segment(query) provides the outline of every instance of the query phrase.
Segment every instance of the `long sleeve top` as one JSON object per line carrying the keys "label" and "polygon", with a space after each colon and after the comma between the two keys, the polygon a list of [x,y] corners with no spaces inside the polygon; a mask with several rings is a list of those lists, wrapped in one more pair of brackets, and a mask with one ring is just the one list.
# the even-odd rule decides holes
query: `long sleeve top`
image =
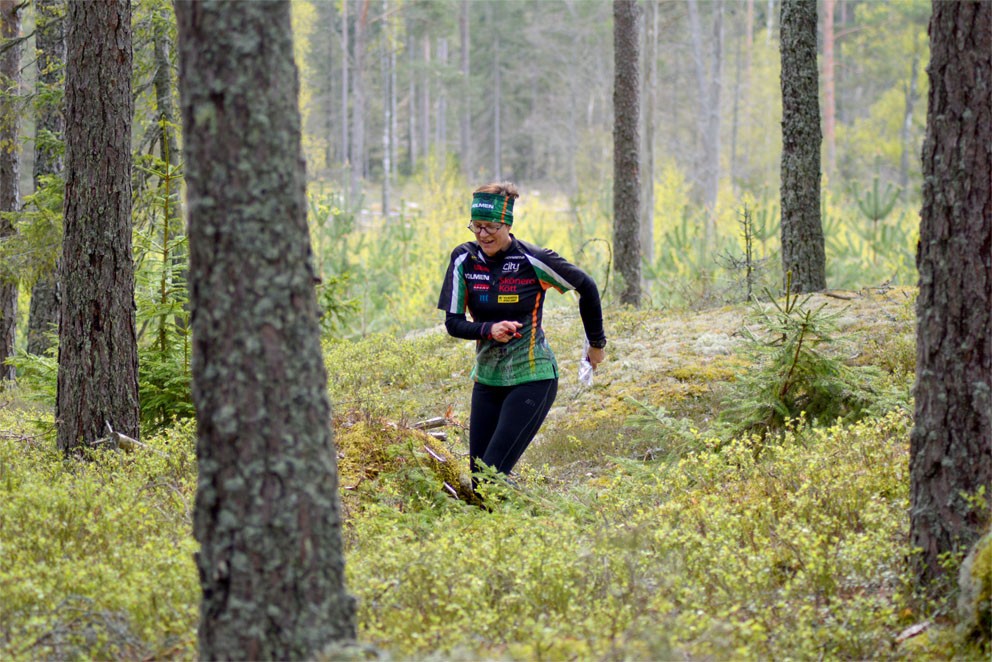
{"label": "long sleeve top", "polygon": [[[440,294],[438,308],[446,312],[446,329],[451,336],[477,341],[477,354],[473,377],[482,384],[504,386],[558,377],[558,367],[554,354],[545,337],[542,325],[546,292],[552,288],[562,292],[574,289],[579,295],[579,309],[587,339],[595,345],[606,340],[598,286],[589,275],[553,251],[517,239],[511,235],[511,245],[493,257],[487,256],[476,242],[467,242],[456,247],[452,253]],[[504,320],[521,322],[520,337],[503,344],[491,338],[492,324]]]}

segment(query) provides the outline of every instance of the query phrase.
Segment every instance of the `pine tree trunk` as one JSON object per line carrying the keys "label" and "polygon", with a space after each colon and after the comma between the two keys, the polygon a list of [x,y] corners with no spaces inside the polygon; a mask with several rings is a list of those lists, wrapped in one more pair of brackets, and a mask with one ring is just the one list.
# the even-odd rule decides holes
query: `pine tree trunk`
{"label": "pine tree trunk", "polygon": [[[441,169],[445,167],[448,152],[447,139],[447,93],[446,86],[442,84],[438,86],[435,124],[436,128],[434,142]],[[438,51],[437,66],[444,72],[448,66],[448,39],[441,37],[438,42]]]}
{"label": "pine tree trunk", "polygon": [[823,33],[823,50],[824,120],[823,125],[824,139],[826,143],[826,167],[828,175],[832,175],[836,170],[835,112],[836,108],[835,79],[835,37],[834,28],[835,6],[836,0],[824,0]]}
{"label": "pine tree trunk", "polygon": [[350,188],[352,204],[358,204],[362,195],[362,186],[365,174],[364,167],[366,155],[365,140],[366,84],[365,59],[367,47],[367,36],[369,0],[362,0],[355,25],[354,68],[352,80],[353,94],[350,171]]}
{"label": "pine tree trunk", "polygon": [[[36,26],[36,48],[39,72],[35,88],[39,99],[50,98],[45,92],[60,84],[64,71],[66,46],[64,16],[65,0],[35,0]],[[56,276],[57,268],[40,275],[32,288],[28,320],[27,352],[42,355],[51,347],[50,334],[57,330],[60,304],[58,282]],[[63,156],[55,143],[63,141],[65,128],[63,115],[57,103],[48,102],[37,104],[36,136],[48,134],[50,139],[36,138],[34,146],[33,184],[36,192],[41,186],[42,178],[49,175],[61,175],[63,171]]]}
{"label": "pine tree trunk", "polygon": [[614,0],[614,47],[615,51],[614,114],[614,261],[623,280],[620,301],[625,305],[639,306],[641,297],[641,252],[639,230],[640,209],[639,136],[639,8],[635,0]]}
{"label": "pine tree trunk", "polygon": [[[16,41],[20,36],[22,4],[16,0],[0,0],[0,34],[6,49],[0,53],[0,212],[8,213],[19,211],[19,198],[18,105],[20,78],[21,47]],[[10,380],[14,378],[14,368],[4,362],[14,355],[16,331],[18,287],[15,274],[0,275],[0,380]],[[9,218],[1,217],[0,222],[0,242],[11,236],[16,232]]]}
{"label": "pine tree trunk", "polygon": [[913,119],[916,105],[919,95],[917,87],[918,70],[920,62],[920,56],[914,44],[910,70],[910,75],[905,94],[903,120],[900,135],[901,150],[899,174],[899,186],[902,192],[901,196],[904,203],[908,203],[910,196],[910,159],[915,157],[916,142],[912,139]]}
{"label": "pine tree trunk", "polygon": [[640,245],[646,261],[652,265],[654,261],[654,184],[655,156],[654,151],[657,78],[657,45],[658,11],[657,0],[648,0],[648,15],[645,22],[645,60],[646,64],[644,106],[644,171],[642,181],[644,193],[643,197],[644,201],[640,229]]}
{"label": "pine tree trunk", "polygon": [[[927,128],[922,154],[924,185],[917,263],[920,275],[917,309],[917,379],[915,387],[915,425],[911,437],[911,541],[923,551],[918,572],[925,582],[942,574],[941,554],[964,549],[981,535],[988,524],[992,479],[992,180],[992,3],[953,3],[934,0],[930,28],[930,84]],[[968,499],[984,488],[983,507]]]}
{"label": "pine tree trunk", "polygon": [[432,59],[430,35],[425,33],[421,38],[421,48],[423,59],[423,66],[419,74],[420,85],[419,112],[419,121],[421,152],[425,157],[430,155],[431,147],[430,114],[432,86],[431,85],[429,71],[432,66]]}
{"label": "pine tree trunk", "polygon": [[460,97],[460,129],[459,152],[462,164],[462,171],[466,176],[473,172],[472,159],[471,128],[471,102],[472,96],[470,92],[470,41],[469,0],[462,0],[459,9],[460,55],[461,92]]}
{"label": "pine tree trunk", "polygon": [[500,54],[500,39],[498,32],[493,36],[495,41],[493,63],[493,97],[492,102],[494,115],[492,127],[493,135],[493,171],[495,179],[502,179],[502,127],[501,122],[502,86]]}
{"label": "pine tree trunk", "polygon": [[[350,67],[351,59],[349,41],[350,28],[349,23],[349,5],[351,0],[342,0],[341,5],[342,9],[341,28],[342,50],[341,73],[342,82],[341,93],[341,151],[343,166],[347,167],[351,156],[349,111],[350,103]],[[350,170],[347,170],[348,184],[342,185],[342,189],[350,194],[351,187],[350,182]]]}
{"label": "pine tree trunk", "polygon": [[345,591],[335,446],[332,437],[308,228],[298,95],[288,3],[205,2],[176,4],[180,39],[180,80],[187,167],[193,351],[193,396],[197,414],[199,474],[193,532],[201,547],[197,560],[203,593],[199,631],[201,659],[313,659],[328,643],[355,638],[354,601]]}
{"label": "pine tree trunk", "polygon": [[792,292],[811,292],[825,289],[825,253],[820,211],[820,151],[822,142],[818,90],[817,43],[817,13],[816,0],[783,0],[781,7],[781,82],[783,107],[782,130],[783,139],[781,163],[781,233],[783,273],[791,276]]}
{"label": "pine tree trunk", "polygon": [[700,147],[696,175],[701,201],[706,211],[705,237],[707,245],[711,245],[716,236],[716,207],[718,195],[720,168],[720,134],[721,76],[723,41],[723,2],[707,3],[713,7],[713,39],[705,41],[713,46],[709,70],[706,66],[706,57],[703,47],[704,42],[697,0],[690,0],[687,5],[698,94],[697,122]]}
{"label": "pine tree trunk", "polygon": [[131,89],[132,57],[130,0],[101,2],[69,2],[66,22],[67,63],[66,74],[66,171],[63,249],[60,263],[61,307],[57,400],[58,446],[66,453],[105,435],[108,423],[116,431],[135,438],[139,436],[138,370],[131,233],[131,136],[133,105]]}
{"label": "pine tree trunk", "polygon": [[387,33],[386,41],[380,56],[383,91],[383,117],[382,138],[383,152],[382,197],[381,201],[382,209],[382,218],[388,223],[391,204],[392,162],[392,148],[393,138],[391,131],[393,126],[392,117],[393,106],[390,102],[393,94],[392,85],[394,79],[392,68],[393,61],[391,57],[393,52],[392,43],[392,21],[389,15],[389,9],[388,0],[383,0],[382,9],[384,20],[384,29]]}

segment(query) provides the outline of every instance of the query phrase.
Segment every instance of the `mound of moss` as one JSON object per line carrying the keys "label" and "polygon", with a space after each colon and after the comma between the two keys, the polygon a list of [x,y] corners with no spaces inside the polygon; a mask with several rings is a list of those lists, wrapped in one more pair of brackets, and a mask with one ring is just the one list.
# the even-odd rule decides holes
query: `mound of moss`
{"label": "mound of moss", "polygon": [[992,645],[992,527],[988,532],[976,543],[962,564],[959,574],[959,584],[960,590],[958,606],[960,631],[969,639],[985,646]]}

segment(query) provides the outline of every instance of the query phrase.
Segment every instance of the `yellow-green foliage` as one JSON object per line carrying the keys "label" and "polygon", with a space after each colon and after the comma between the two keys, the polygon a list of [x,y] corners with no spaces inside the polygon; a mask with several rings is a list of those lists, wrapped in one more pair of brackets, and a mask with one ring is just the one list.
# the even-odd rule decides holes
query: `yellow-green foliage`
{"label": "yellow-green foliage", "polygon": [[442,493],[469,501],[473,501],[467,459],[457,457],[447,445],[423,431],[382,420],[358,420],[339,420],[335,426],[335,443],[338,450],[338,469],[343,501],[348,516],[353,515],[361,507],[363,502],[388,503],[408,510],[420,496],[432,502]]}
{"label": "yellow-green foliage", "polygon": [[[331,399],[336,412],[359,411],[370,417],[388,417],[392,419],[421,418],[443,415],[447,406],[461,395],[447,393],[452,389],[466,388],[469,383],[468,377],[472,367],[471,343],[450,338],[441,330],[405,340],[384,334],[374,334],[353,342],[327,342],[324,349]],[[434,389],[424,387],[435,384]]]}
{"label": "yellow-green foliage", "polygon": [[[754,453],[754,439],[716,439],[710,430],[718,401],[712,392],[736,381],[748,365],[739,357],[742,307],[676,314],[607,310],[608,360],[597,369],[593,388],[579,386],[575,373],[582,338],[574,298],[556,297],[562,305],[546,318],[548,334],[562,364],[558,402],[517,468],[519,488],[482,482],[487,509],[477,508],[468,492],[466,430],[473,345],[434,331],[403,339],[378,334],[355,342],[328,341],[326,347],[342,497],[348,590],[358,598],[360,637],[394,659],[576,660],[974,658],[974,646],[953,637],[954,627],[936,626],[895,646],[897,634],[932,617],[935,606],[915,597],[908,575],[909,415],[903,407],[853,423],[819,426],[793,420]],[[142,441],[149,446],[128,454],[103,451],[84,462],[62,460],[49,437],[32,437],[22,402],[11,403],[0,415],[0,659],[195,659],[199,594],[190,525],[195,477],[191,423]],[[911,326],[901,292],[827,303],[845,308],[844,328],[857,337],[905,335]],[[415,420],[446,416],[444,443],[411,427]],[[876,367],[887,359],[882,343],[856,358]],[[629,419],[638,410],[650,409],[655,428],[636,428]]]}
{"label": "yellow-green foliage", "polygon": [[404,659],[434,653],[517,659],[666,659],[685,656],[716,659],[863,658],[887,654],[892,635],[906,619],[902,598],[908,499],[907,417],[897,413],[869,423],[811,431],[792,430],[757,461],[746,442],[732,444],[720,452],[699,452],[675,464],[620,463],[611,473],[594,478],[565,498],[542,489],[538,480],[488,514],[456,504],[428,522],[391,509],[367,510],[354,520],[347,567],[351,589],[359,596],[362,636]]}
{"label": "yellow-green foliage", "polygon": [[[0,658],[17,660],[52,659],[123,659],[193,657],[198,611],[199,589],[193,558],[196,546],[190,533],[195,477],[191,427],[187,426],[144,441],[148,446],[128,455],[111,451],[94,452],[88,461],[65,461],[54,449],[54,440],[6,433],[0,439]],[[0,429],[16,432],[22,424],[4,411]]]}

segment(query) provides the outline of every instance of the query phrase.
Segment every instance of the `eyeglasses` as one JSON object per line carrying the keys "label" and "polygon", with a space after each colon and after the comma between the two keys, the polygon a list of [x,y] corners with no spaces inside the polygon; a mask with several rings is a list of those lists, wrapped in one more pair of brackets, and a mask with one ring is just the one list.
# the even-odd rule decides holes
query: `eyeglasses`
{"label": "eyeglasses", "polygon": [[472,222],[466,227],[476,235],[483,235],[490,236],[496,234],[503,226],[503,224],[483,224],[475,222]]}

